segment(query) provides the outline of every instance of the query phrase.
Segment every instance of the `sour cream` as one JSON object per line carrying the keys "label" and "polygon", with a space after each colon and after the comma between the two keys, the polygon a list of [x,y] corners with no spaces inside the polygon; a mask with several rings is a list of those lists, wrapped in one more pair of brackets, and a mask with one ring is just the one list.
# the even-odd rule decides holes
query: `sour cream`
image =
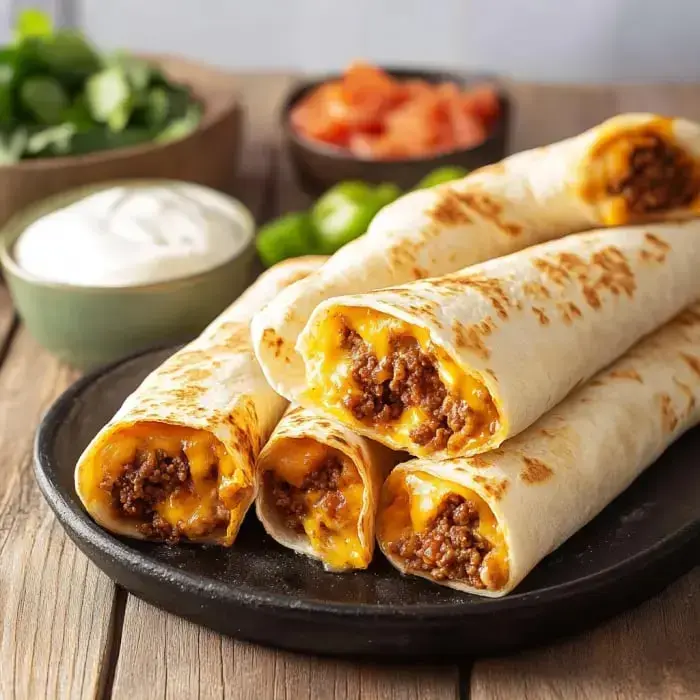
{"label": "sour cream", "polygon": [[155,185],[131,185],[115,187],[100,191],[39,219],[23,232],[15,245],[14,256],[18,265],[31,275],[44,281],[82,286],[115,287],[136,286],[176,279],[207,271],[231,259],[249,244],[253,236],[254,223],[246,209],[218,192],[190,183],[166,183]]}

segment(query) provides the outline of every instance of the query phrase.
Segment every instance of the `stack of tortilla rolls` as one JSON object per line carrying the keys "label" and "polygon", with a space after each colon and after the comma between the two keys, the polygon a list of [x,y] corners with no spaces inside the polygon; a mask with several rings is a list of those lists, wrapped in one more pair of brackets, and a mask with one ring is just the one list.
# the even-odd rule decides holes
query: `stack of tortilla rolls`
{"label": "stack of tortilla rolls", "polygon": [[576,137],[541,148],[519,153],[475,172],[456,182],[410,193],[380,211],[363,237],[343,247],[321,268],[301,282],[285,290],[254,319],[251,328],[255,349],[269,383],[280,393],[293,401],[304,381],[304,366],[294,346],[315,307],[328,298],[399,285],[421,278],[441,276],[490,259],[516,252],[529,246],[578,232],[601,227],[693,218],[700,210],[700,125],[683,119],[672,119],[650,114],[625,114],[613,118]]}
{"label": "stack of tortilla rolls", "polygon": [[[341,572],[367,568],[376,543],[399,571],[480,595],[497,596],[509,593],[538,562],[601,510],[674,440],[700,420],[700,274],[700,125],[683,120],[635,113],[616,117],[573,139],[513,156],[450,184],[409,194],[381,211],[365,235],[322,264],[318,259],[287,263],[301,279],[285,287],[282,266],[267,273],[280,283],[235,314],[247,331],[225,340],[213,338],[231,323],[223,316],[191,346],[209,358],[179,353],[149,377],[87,449],[76,470],[77,491],[97,521],[119,534],[175,541],[185,539],[231,545],[251,501],[267,532],[279,543]],[[192,380],[203,383],[200,395],[189,396]],[[153,482],[153,463],[168,479]],[[216,365],[216,375],[198,379]]]}
{"label": "stack of tortilla rolls", "polygon": [[255,461],[288,403],[268,386],[252,351],[248,327],[251,317],[284,287],[302,278],[321,265],[323,257],[310,257],[282,263],[264,274],[232,305],[205,329],[201,336],[166,360],[130,395],[110,422],[98,433],[80,457],[76,467],[75,482],[78,495],[93,518],[109,531],[136,538],[175,541],[181,539],[231,545],[255,496]]}

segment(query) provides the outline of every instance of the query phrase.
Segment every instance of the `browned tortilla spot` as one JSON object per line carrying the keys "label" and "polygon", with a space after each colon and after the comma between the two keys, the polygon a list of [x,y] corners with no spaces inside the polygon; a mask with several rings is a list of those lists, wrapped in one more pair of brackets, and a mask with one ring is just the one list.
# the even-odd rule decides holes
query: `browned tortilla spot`
{"label": "browned tortilla spot", "polygon": [[696,401],[694,393],[688,385],[680,381],[674,377],[674,383],[681,389],[688,399],[688,405],[686,415],[687,418],[692,414],[696,406]]}
{"label": "browned tortilla spot", "polygon": [[491,376],[495,381],[497,378],[496,374],[494,370],[490,368],[486,368],[485,372]]}
{"label": "browned tortilla spot", "polygon": [[678,418],[673,407],[671,398],[668,394],[664,393],[660,395],[660,401],[662,424],[663,427],[666,432],[672,432],[676,427],[678,423]]}
{"label": "browned tortilla spot", "polygon": [[665,261],[668,252],[671,248],[669,244],[662,239],[652,233],[648,232],[645,235],[646,241],[651,244],[651,250],[642,249],[640,252],[640,257],[646,261],[652,260],[661,263]]}
{"label": "browned tortilla spot", "polygon": [[185,350],[173,356],[167,360],[161,368],[160,373],[164,375],[179,373],[184,368],[190,365],[206,362],[209,357],[209,353],[201,350]]}
{"label": "browned tortilla spot", "polygon": [[682,358],[690,368],[696,375],[700,376],[700,358],[696,357],[696,356],[684,353],[680,353]]}
{"label": "browned tortilla spot", "polygon": [[211,375],[211,373],[205,369],[193,367],[193,368],[186,370],[181,374],[181,378],[188,384],[194,384],[194,383],[208,379]]}
{"label": "browned tortilla spot", "polygon": [[636,279],[623,253],[615,246],[608,246],[592,254],[589,262],[584,261],[580,256],[570,253],[563,253],[547,258],[540,258],[533,260],[533,265],[554,283],[562,286],[574,279],[580,283],[586,302],[593,308],[598,309],[602,305],[601,292],[606,291],[618,296],[622,291],[631,297],[636,289]]}
{"label": "browned tortilla spot", "polygon": [[539,459],[523,456],[524,467],[520,471],[519,476],[522,481],[529,484],[542,483],[549,479],[553,475],[554,471]]}
{"label": "browned tortilla spot", "polygon": [[491,334],[493,326],[489,316],[478,323],[466,326],[455,320],[453,321],[452,328],[455,338],[455,344],[460,348],[472,351],[480,357],[485,360],[490,357],[490,351],[483,341],[483,338]]}
{"label": "browned tortilla spot", "polygon": [[469,465],[478,468],[486,468],[490,467],[490,463],[484,455],[475,455],[469,458]]}
{"label": "browned tortilla spot", "polygon": [[473,476],[473,481],[483,487],[484,491],[497,501],[502,499],[508,489],[509,483],[507,479],[497,479],[484,477],[480,475]]}
{"label": "browned tortilla spot", "polygon": [[473,289],[480,293],[490,301],[498,316],[503,319],[508,319],[508,308],[513,305],[500,280],[477,274],[467,275],[454,274],[449,276],[443,281],[436,280],[433,284],[440,286],[446,286],[449,290],[458,293],[463,293],[465,287]]}
{"label": "browned tortilla spot", "polygon": [[548,325],[550,322],[550,320],[543,309],[538,307],[532,307],[532,310],[537,317],[540,324],[544,326]]}
{"label": "browned tortilla spot", "polygon": [[504,207],[485,192],[467,191],[465,192],[456,192],[457,198],[477,213],[484,219],[490,222],[503,233],[511,237],[515,237],[521,234],[523,228],[518,224],[507,222],[502,217]]}
{"label": "browned tortilla spot", "polygon": [[613,371],[609,373],[609,376],[613,378],[626,379],[633,380],[643,384],[643,380],[640,374],[636,370],[630,369],[628,370],[623,370]]}
{"label": "browned tortilla spot", "polygon": [[553,261],[543,258],[537,258],[532,261],[535,268],[546,276],[555,284],[562,286],[568,282],[571,278],[570,271],[561,265]]}
{"label": "browned tortilla spot", "polygon": [[623,292],[628,296],[632,297],[636,288],[636,280],[625,256],[619,249],[613,246],[608,246],[592,255],[592,263],[603,270],[602,274],[594,284],[599,288],[606,289],[616,294]]}
{"label": "browned tortilla spot", "polygon": [[549,291],[544,285],[539,282],[527,282],[523,284],[523,291],[525,295],[533,298],[538,301],[542,301],[551,298],[551,295]]}
{"label": "browned tortilla spot", "polygon": [[237,329],[231,329],[229,333],[227,334],[224,342],[231,349],[242,351],[252,349],[252,340],[249,327],[247,323],[241,323]]}
{"label": "browned tortilla spot", "polygon": [[460,196],[451,187],[439,188],[439,198],[433,208],[426,213],[433,221],[446,226],[456,226],[464,224],[469,224],[472,220],[468,214]]}
{"label": "browned tortilla spot", "polygon": [[390,268],[395,269],[409,267],[415,265],[416,258],[416,254],[410,245],[391,245],[387,250],[389,260]]}
{"label": "browned tortilla spot", "polygon": [[562,321],[567,325],[571,325],[574,319],[582,316],[580,309],[572,302],[558,302],[557,307],[562,317]]}
{"label": "browned tortilla spot", "polygon": [[279,358],[284,345],[284,339],[280,336],[271,328],[266,328],[263,332],[262,341],[268,348],[274,352],[275,358]]}

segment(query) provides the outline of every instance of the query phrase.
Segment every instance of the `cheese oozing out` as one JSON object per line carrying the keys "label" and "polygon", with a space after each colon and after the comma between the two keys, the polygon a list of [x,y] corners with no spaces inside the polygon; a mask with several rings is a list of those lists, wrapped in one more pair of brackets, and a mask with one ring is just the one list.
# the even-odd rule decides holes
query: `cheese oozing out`
{"label": "cheese oozing out", "polygon": [[[111,434],[98,448],[79,474],[79,487],[87,505],[95,504],[95,509],[108,514],[110,519],[125,524],[148,538],[168,539],[152,527],[157,522],[166,523],[176,536],[191,540],[231,544],[248,507],[253,493],[251,475],[235,461],[218,439],[207,431],[154,422],[142,422],[120,429]],[[161,464],[177,459],[186,467],[181,480],[171,474],[163,478]],[[139,475],[139,468],[150,457],[156,466]],[[139,479],[135,487],[127,482],[135,477]],[[125,506],[122,500],[126,494],[132,499]]]}
{"label": "cheese oozing out", "polygon": [[[415,455],[426,456],[444,448],[448,454],[457,454],[468,448],[476,448],[488,440],[499,429],[499,414],[488,389],[478,378],[464,371],[444,349],[433,342],[427,329],[406,322],[384,313],[363,307],[340,307],[325,317],[312,332],[305,351],[307,389],[304,396],[311,403],[321,407],[346,424],[354,428],[371,426],[378,439],[389,438],[388,444],[394,448],[407,449]],[[381,416],[357,418],[351,407],[353,401],[362,399],[364,390],[353,375],[353,352],[344,340],[348,329],[359,336],[379,362],[391,355],[393,345],[397,339],[412,339],[426,356],[432,359],[439,378],[451,400],[468,405],[468,418],[461,428],[452,432],[444,447],[434,441],[416,440],[416,431],[432,417],[429,409],[419,403],[405,404],[398,418],[386,419]],[[376,371],[375,376],[377,383],[391,378],[388,372],[385,377]]]}
{"label": "cheese oozing out", "polygon": [[671,210],[686,208],[694,213],[700,210],[700,166],[678,141],[674,133],[674,120],[666,117],[657,117],[639,124],[633,124],[621,129],[614,121],[600,135],[581,166],[582,171],[580,193],[585,201],[599,208],[603,224],[613,226],[660,219]]}
{"label": "cheese oozing out", "polygon": [[[417,573],[439,581],[469,582],[459,577],[457,567],[450,573],[448,562],[438,578],[431,575],[431,557],[427,566],[416,567],[409,557],[400,554],[400,542],[410,539],[413,534],[421,536],[429,535],[435,526],[442,505],[448,497],[457,496],[471,504],[478,516],[471,526],[472,537],[476,536],[484,542],[488,551],[481,559],[478,569],[477,587],[496,591],[508,584],[509,568],[507,547],[503,533],[491,509],[484,499],[472,490],[446,479],[439,478],[425,472],[407,472],[399,469],[391,473],[383,487],[377,523],[377,538],[383,550],[403,562],[408,573]],[[444,566],[441,560],[435,569]]]}
{"label": "cheese oozing out", "polygon": [[360,538],[361,520],[364,498],[364,485],[356,467],[348,457],[337,450],[313,439],[305,438],[282,438],[274,442],[262,456],[258,466],[262,475],[262,492],[259,497],[264,501],[263,511],[274,517],[277,528],[289,529],[306,538],[313,552],[324,564],[327,569],[338,571],[366,568],[370,562],[372,551]]}

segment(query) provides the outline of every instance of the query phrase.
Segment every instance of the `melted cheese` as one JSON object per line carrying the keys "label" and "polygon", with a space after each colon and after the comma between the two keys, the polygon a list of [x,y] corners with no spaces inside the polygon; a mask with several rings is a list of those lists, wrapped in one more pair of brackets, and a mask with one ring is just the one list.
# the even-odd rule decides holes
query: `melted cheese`
{"label": "melted cheese", "polygon": [[310,545],[315,553],[329,569],[338,570],[365,568],[369,565],[370,552],[360,541],[359,533],[361,525],[360,518],[364,500],[364,486],[356,468],[347,457],[336,450],[310,438],[280,439],[261,463],[260,468],[265,471],[272,471],[277,478],[299,488],[307,476],[332,454],[340,459],[343,465],[340,488],[345,503],[333,516],[324,505],[324,491],[310,490],[303,495],[307,510],[301,517],[301,523]]}
{"label": "melted cheese", "polygon": [[[632,160],[635,150],[640,146],[648,145],[650,137],[656,137],[664,141],[668,146],[679,150],[679,157],[686,161],[690,160],[675,138],[673,120],[666,117],[658,117],[650,121],[621,129],[614,119],[592,147],[588,158],[582,167],[583,174],[579,192],[584,201],[599,207],[602,223],[609,226],[625,225],[641,217],[630,210],[629,203],[623,194],[612,195],[609,191],[609,183],[621,181],[632,173]],[[689,209],[696,212],[700,207],[700,197],[696,196]],[[696,164],[693,168],[695,172],[694,178],[698,177]]]}
{"label": "melted cheese", "polygon": [[92,459],[87,470],[81,476],[81,487],[91,500],[95,499],[112,508],[115,517],[124,520],[134,520],[112,507],[110,491],[100,486],[106,476],[111,482],[122,474],[125,466],[133,462],[138,453],[162,451],[171,458],[184,453],[188,459],[192,489],[177,489],[163,501],[155,505],[154,509],[168,524],[178,528],[182,535],[194,540],[211,536],[212,522],[222,505],[232,513],[226,537],[220,532],[216,533],[223,541],[234,535],[242,516],[238,511],[247,508],[248,497],[253,490],[249,477],[238,467],[219,440],[207,432],[166,424],[146,422],[133,425],[115,432]]}
{"label": "melted cheese", "polygon": [[383,491],[377,530],[377,536],[387,552],[389,543],[395,542],[411,532],[422,533],[430,527],[443,500],[450,494],[456,494],[473,503],[479,515],[479,522],[475,531],[492,545],[492,550],[485,556],[481,567],[480,576],[488,588],[497,589],[505,585],[508,579],[508,554],[503,534],[491,509],[485,501],[472,490],[453,482],[422,472],[409,472],[395,471],[388,478]]}
{"label": "melted cheese", "polygon": [[[462,370],[443,348],[434,345],[427,329],[416,326],[371,309],[363,308],[345,307],[325,320],[312,339],[307,366],[308,397],[344,422],[355,427],[362,425],[344,405],[345,398],[361,392],[352,377],[352,361],[347,350],[341,347],[342,330],[346,326],[358,333],[380,361],[390,353],[392,337],[409,336],[415,339],[423,351],[436,356],[438,374],[449,393],[457,399],[466,401],[472,411],[482,418],[478,424],[483,427],[474,434],[455,434],[448,446],[448,452],[460,452],[466,445],[477,446],[492,436],[491,426],[498,423],[498,414],[488,391],[482,382]],[[421,406],[407,406],[398,419],[386,423],[372,422],[372,428],[390,436],[403,447],[410,448],[412,453],[429,456],[434,450],[429,446],[419,447],[410,437],[410,433],[427,420],[427,415]]]}

